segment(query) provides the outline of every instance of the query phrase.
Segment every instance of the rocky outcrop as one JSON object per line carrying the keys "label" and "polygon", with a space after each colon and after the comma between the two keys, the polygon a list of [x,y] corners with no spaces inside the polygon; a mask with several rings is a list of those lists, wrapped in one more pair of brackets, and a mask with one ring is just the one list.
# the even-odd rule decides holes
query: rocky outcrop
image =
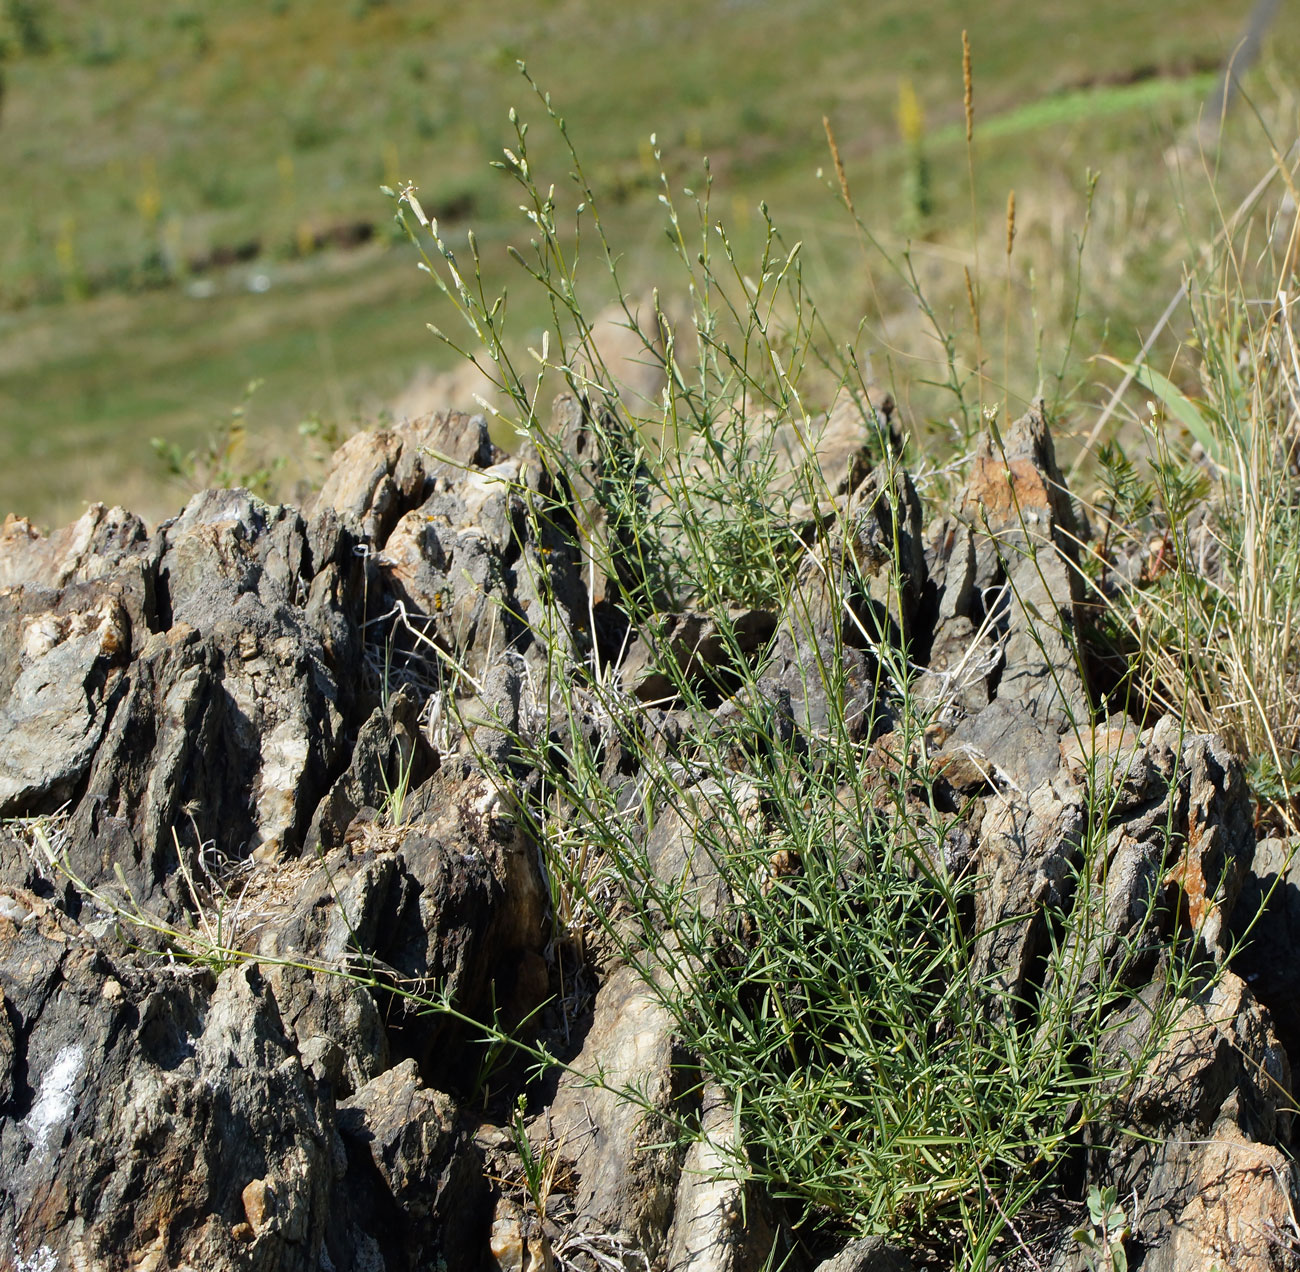
{"label": "rocky outcrop", "polygon": [[[433,745],[426,708],[443,672],[428,644],[482,667],[505,647],[490,608],[434,634],[435,587],[413,598],[392,559],[374,550],[416,508],[454,525],[443,565],[462,564],[486,531],[491,570],[513,544],[507,501],[483,508],[496,479],[464,477],[498,463],[481,420],[454,415],[348,446],[310,517],[236,491],[206,491],[152,535],[130,515],[93,507],[78,524],[48,539],[11,520],[0,543],[5,670],[0,703],[10,741],[0,778],[4,815],[0,941],[4,1071],[0,1126],[0,1258],[23,1266],[392,1267],[482,1263],[489,1196],[462,1103],[475,1094],[472,1030],[454,1015],[516,1024],[546,998],[545,893],[535,852],[481,770]],[[365,628],[401,600],[415,622],[388,627],[391,678],[367,674]],[[142,941],[200,958],[192,971],[169,970],[131,948]],[[118,937],[114,913],[147,921]]]}
{"label": "rocky outcrop", "polygon": [[[31,816],[71,806],[68,865],[91,888],[119,879],[139,903],[161,905],[173,917],[184,904],[177,862],[203,849],[227,859],[297,853],[327,779],[343,758],[341,730],[349,702],[348,664],[360,651],[355,598],[350,603],[339,570],[351,571],[350,542],[337,523],[312,536],[297,510],[269,508],[242,491],[209,491],[151,537],[122,510],[90,509],[76,526],[47,542],[11,526],[2,546],[8,650],[14,651],[4,708],[11,738],[0,788],[0,813]],[[103,555],[88,555],[99,539]]]}
{"label": "rocky outcrop", "polygon": [[[1135,1238],[1147,1248],[1142,1268],[1165,1272],[1221,1261],[1246,1272],[1284,1267],[1292,1244],[1297,1176],[1291,1153],[1292,1118],[1291,1077],[1288,1059],[1245,984],[1229,971],[1208,991],[1184,1005],[1169,1040],[1129,1099],[1135,1137],[1106,1163],[1122,1194],[1135,1199],[1131,1220]],[[1139,1007],[1129,1017],[1116,1042],[1133,1045],[1133,1032],[1149,1025]]]}
{"label": "rocky outcrop", "polygon": [[336,1169],[345,1164],[336,1153],[329,1098],[304,1070],[261,973],[252,964],[230,969],[215,981],[173,971],[145,971],[110,959],[101,944],[48,903],[28,893],[8,894],[23,918],[0,920],[0,949],[6,1017],[17,1045],[0,1137],[5,1180],[0,1222],[2,1249],[20,1266],[196,1266],[316,1268]]}
{"label": "rocky outcrop", "polygon": [[104,731],[110,701],[132,656],[140,653],[152,630],[158,545],[149,540],[143,522],[119,509],[108,510],[97,504],[72,526],[44,540],[26,521],[9,519],[0,533],[0,624],[0,688],[5,693],[0,715],[7,744],[0,760],[0,816],[59,808],[84,779]]}
{"label": "rocky outcrop", "polygon": [[1001,786],[1026,794],[1053,776],[1059,762],[1056,743],[1072,722],[1089,718],[1086,690],[1075,650],[1081,584],[1077,564],[1079,534],[1042,410],[1037,407],[1010,428],[998,446],[990,435],[979,450],[957,519],[942,525],[934,554],[943,568],[938,620],[930,648],[931,671],[921,691],[933,699],[949,732],[942,755],[959,781],[966,774],[976,786],[991,777]]}
{"label": "rocky outcrop", "polygon": [[[728,888],[700,844],[723,803],[760,837],[765,793],[746,778],[737,721],[765,713],[769,736],[805,750],[845,723],[883,790],[898,774],[886,648],[905,648],[935,725],[922,743],[950,823],[937,853],[954,876],[977,879],[967,917],[981,1010],[992,1020],[1033,1021],[1038,997],[1067,992],[1041,974],[1083,876],[1096,913],[1070,957],[1075,995],[1123,964],[1111,1035],[1117,1055],[1143,1055],[1156,1017],[1174,1020],[1136,1086],[1116,1088],[1111,1122],[1132,1138],[1104,1157],[1080,1134],[1088,1178],[1115,1183],[1130,1202],[1130,1267],[1293,1266],[1290,1065],[1300,1030],[1294,1010],[1295,873],[1288,844],[1257,844],[1241,768],[1218,740],[1103,713],[1077,651],[1082,609],[1078,544],[1086,536],[1058,470],[1040,410],[979,451],[958,510],[925,528],[920,495],[903,472],[869,464],[862,412],[840,405],[821,499],[804,509],[789,602],[780,610],[682,608],[629,631],[615,604],[619,582],[581,569],[583,535],[601,532],[549,499],[563,477],[492,446],[482,417],[442,414],[346,442],[311,509],[268,506],[243,491],[206,491],[153,533],[126,512],[98,507],[48,539],[11,518],[0,539],[0,1263],[1,1267],[638,1269],[749,1272],[775,1253],[793,1269],[816,1264],[747,1172],[743,1120],[677,1039],[660,969],[634,962],[610,895],[607,936],[577,973],[553,920],[562,882],[544,868],[532,830],[536,808],[556,798],[521,739],[562,757],[587,727],[605,787],[647,859],[649,893],[724,915]],[[580,704],[564,726],[536,738],[548,671],[592,657],[627,703],[626,721]],[[631,728],[680,766],[682,798],[647,817]],[[821,1263],[822,1269],[906,1268],[931,1257],[867,1237]],[[528,1066],[501,1044],[507,1034],[568,1064],[516,1108]],[[691,776],[683,737],[731,745],[723,771]],[[1037,1239],[1045,1265],[1082,1266],[1064,1223]],[[1194,949],[1205,974],[1172,990],[1163,978],[1172,948]],[[756,669],[748,701],[721,669],[738,653]],[[696,686],[712,715],[688,720],[678,699],[681,685]],[[1267,896],[1253,952],[1230,957]],[[764,866],[775,879],[800,866],[776,853]]]}

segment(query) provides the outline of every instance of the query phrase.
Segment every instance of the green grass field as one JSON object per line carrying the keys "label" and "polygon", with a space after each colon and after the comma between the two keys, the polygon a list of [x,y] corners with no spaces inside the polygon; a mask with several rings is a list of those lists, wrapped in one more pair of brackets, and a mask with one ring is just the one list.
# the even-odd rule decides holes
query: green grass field
{"label": "green grass field", "polygon": [[[941,311],[962,318],[962,270],[985,243],[982,292],[1002,296],[1001,223],[1008,189],[1017,189],[1019,223],[1007,350],[995,353],[1020,398],[1037,387],[1036,342],[1050,362],[1078,308],[1080,349],[1130,352],[1180,279],[1179,262],[1215,227],[1217,212],[1192,134],[1216,65],[1242,31],[1249,7],[1183,0],[1158,6],[985,4],[974,26],[977,203],[973,227],[962,120],[961,29],[971,14],[948,2],[856,6],[813,0],[607,6],[588,0],[475,4],[383,2],[180,4],[151,0],[100,15],[70,0],[5,0],[0,162],[8,195],[0,204],[0,506],[51,524],[77,514],[87,499],[125,500],[155,518],[173,510],[185,492],[167,480],[149,445],[155,435],[185,449],[201,444],[257,378],[249,429],[265,449],[302,451],[295,425],[313,413],[342,429],[373,415],[441,352],[424,327],[447,316],[391,226],[392,207],[378,186],[413,180],[454,241],[476,227],[493,287],[512,278],[504,247],[527,236],[509,181],[488,166],[510,140],[509,106],[540,115],[515,65],[522,58],[568,120],[633,288],[659,283],[665,257],[649,135],[655,132],[672,182],[699,188],[699,157],[710,157],[714,216],[727,222],[744,248],[759,233],[758,200],[765,199],[788,237],[805,239],[807,278],[848,331],[863,313],[875,323],[863,344],[878,369],[890,362],[907,396],[909,361],[926,356],[910,300],[864,252],[829,183],[822,114],[833,119],[860,217],[894,254],[915,237],[914,264]],[[1269,162],[1261,125],[1239,108],[1217,163],[1216,186],[1230,205]],[[1295,113],[1281,75],[1300,22],[1283,14],[1250,87],[1271,122]],[[915,188],[915,151],[900,140],[899,93],[906,80],[925,115],[917,133],[929,183],[920,199]],[[1072,277],[1089,168],[1102,170],[1078,306]],[[535,162],[563,186],[566,169],[552,135],[534,128]],[[545,315],[526,304],[511,316],[519,340],[533,339]],[[919,430],[929,407],[922,393],[912,405]],[[365,246],[341,249],[335,239],[365,234]]]}

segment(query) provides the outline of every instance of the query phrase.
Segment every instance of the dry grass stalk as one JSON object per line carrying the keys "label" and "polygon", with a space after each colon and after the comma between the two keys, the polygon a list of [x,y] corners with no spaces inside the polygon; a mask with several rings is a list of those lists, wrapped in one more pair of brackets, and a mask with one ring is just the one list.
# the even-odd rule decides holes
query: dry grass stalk
{"label": "dry grass stalk", "polygon": [[962,41],[963,99],[965,120],[966,138],[968,145],[972,141],[973,133],[973,81],[970,43],[967,30],[963,29],[962,34]]}
{"label": "dry grass stalk", "polygon": [[845,204],[850,212],[854,212],[854,206],[847,179],[846,173],[831,122],[825,114],[822,121],[828,142],[836,175]]}

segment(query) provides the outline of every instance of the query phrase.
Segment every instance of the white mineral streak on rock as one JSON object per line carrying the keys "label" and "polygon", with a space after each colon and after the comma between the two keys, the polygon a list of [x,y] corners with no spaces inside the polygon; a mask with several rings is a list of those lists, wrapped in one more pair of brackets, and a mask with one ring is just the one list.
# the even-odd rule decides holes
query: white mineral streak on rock
{"label": "white mineral streak on rock", "polygon": [[41,1081],[35,1102],[24,1123],[28,1135],[37,1150],[45,1149],[54,1133],[71,1117],[74,1105],[73,1092],[84,1065],[85,1051],[79,1044],[71,1044],[61,1049]]}
{"label": "white mineral streak on rock", "polygon": [[58,1262],[55,1253],[46,1245],[41,1246],[27,1258],[23,1258],[19,1253],[17,1244],[14,1243],[14,1265],[17,1272],[57,1272]]}

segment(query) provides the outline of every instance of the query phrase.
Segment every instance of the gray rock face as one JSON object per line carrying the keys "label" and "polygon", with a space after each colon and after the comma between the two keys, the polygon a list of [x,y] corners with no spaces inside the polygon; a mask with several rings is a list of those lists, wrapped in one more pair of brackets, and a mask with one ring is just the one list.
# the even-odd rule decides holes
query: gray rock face
{"label": "gray rock face", "polygon": [[[910,644],[925,581],[920,503],[909,478],[902,472],[891,482],[883,473],[872,473],[846,502],[843,517],[822,541],[801,558],[791,599],[779,622],[768,667],[758,686],[765,697],[789,710],[796,725],[811,736],[823,735],[840,710],[852,729],[865,734],[877,706],[877,660],[873,652],[880,644]],[[839,676],[827,674],[834,666]]]}
{"label": "gray rock face", "polygon": [[303,1045],[314,1038],[312,1053],[339,1090],[350,1091],[383,1071],[390,1047],[419,1061],[422,1072],[459,1089],[473,1081],[459,1046],[465,1032],[426,1005],[438,997],[459,1010],[510,1026],[529,1016],[547,996],[546,976],[538,983],[534,967],[546,938],[545,892],[534,849],[516,827],[484,774],[460,761],[441,770],[408,797],[404,819],[397,826],[359,816],[351,825],[344,845],[316,860],[277,864],[256,875],[257,893],[250,901],[250,949],[260,956],[351,969],[364,978],[397,983],[415,1000],[390,1004],[383,1025],[367,995],[349,982],[333,983],[328,975],[292,966],[269,970],[268,976],[300,1006],[285,1010]]}
{"label": "gray rock face", "polygon": [[162,528],[164,547],[159,565],[160,615],[170,630],[187,625],[220,651],[211,661],[214,682],[200,763],[207,769],[200,779],[210,802],[222,808],[222,827],[199,825],[199,833],[233,856],[259,849],[264,854],[295,854],[327,777],[340,760],[341,669],[331,665],[323,633],[312,629],[305,610],[315,576],[305,523],[295,510],[267,508],[242,492],[213,492],[193,498],[180,517]]}
{"label": "gray rock face", "polygon": [[[575,662],[623,648],[615,580],[583,576],[580,537],[606,531],[556,508],[561,489],[534,454],[508,458],[491,446],[483,418],[446,413],[346,443],[308,516],[237,491],[206,491],[153,534],[129,514],[99,507],[48,539],[12,519],[0,533],[0,733],[0,934],[0,1263],[30,1268],[583,1269],[752,1272],[783,1251],[783,1211],[756,1187],[728,1093],[699,1073],[642,968],[605,963],[581,1046],[546,1106],[528,1110],[530,1153],[553,1170],[526,1188],[519,1143],[480,1119],[506,1120],[521,1076],[477,1036],[488,1026],[532,1035],[554,994],[574,995],[553,943],[552,892],[528,818],[552,793],[524,760],[550,651]],[[956,812],[934,858],[955,876],[976,878],[968,920],[982,1007],[997,1021],[1034,1022],[1046,955],[1087,865],[1097,910],[1070,964],[1086,988],[1138,944],[1113,1012],[1116,1054],[1142,1054],[1154,1011],[1178,1020],[1133,1087],[1115,1090],[1114,1126],[1146,1135],[1086,1169],[1122,1188],[1146,1272],[1210,1266],[1283,1269],[1295,1190],[1287,1048],[1300,1034],[1294,1007],[1295,871],[1285,844],[1256,845],[1243,772],[1217,740],[1095,717],[1072,641],[1079,605],[1074,521],[1040,411],[981,448],[959,510],[923,535],[921,501],[906,475],[868,472],[861,410],[842,403],[821,456],[828,498],[807,511],[807,543],[785,612],[664,613],[656,629],[629,633],[619,681],[637,721],[687,773],[692,727],[730,746],[738,772],[684,777],[674,806],[645,813],[635,751],[591,711],[541,741],[562,752],[583,728],[609,733],[600,769],[661,887],[716,916],[731,900],[702,833],[724,798],[744,833],[763,834],[765,792],[744,774],[748,719],[792,749],[816,747],[844,710],[881,789],[899,776],[881,646],[904,647],[936,723],[928,739],[938,799]],[[907,1268],[925,1260],[873,1238],[852,1244],[817,1272]],[[1161,953],[1180,941],[1219,978],[1161,997]],[[760,672],[756,705],[716,678],[728,629]],[[686,720],[663,654],[719,705],[710,719]],[[1232,940],[1276,879],[1255,950],[1227,968]],[[150,934],[120,927],[101,903],[110,893],[154,922]],[[681,1142],[666,1129],[679,1116],[696,1129]],[[1252,989],[1277,1013],[1281,1042]],[[1078,1254],[1061,1238],[1055,1267]]]}
{"label": "gray rock face", "polygon": [[674,1272],[756,1272],[766,1264],[775,1238],[762,1200],[744,1177],[745,1152],[736,1131],[731,1102],[717,1086],[707,1086],[702,1094],[700,1137],[688,1148],[679,1179],[666,1266]]}
{"label": "gray rock face", "polygon": [[[238,491],[207,491],[151,537],[137,520],[99,508],[49,540],[12,521],[0,539],[0,708],[10,743],[0,770],[0,811],[29,818],[72,806],[37,832],[3,830],[0,897],[0,1247],[25,1261],[55,1259],[79,1266],[402,1267],[442,1260],[470,1268],[481,1258],[486,1184],[452,1096],[425,1085],[428,1073],[459,1089],[472,1087],[471,1030],[446,1031],[446,1017],[399,1009],[374,978],[451,1002],[469,1016],[521,1020],[547,995],[534,964],[545,936],[543,888],[534,851],[515,828],[492,787],[460,762],[440,783],[418,698],[398,689],[373,713],[361,688],[363,603],[385,580],[354,548],[357,533],[387,531],[462,463],[495,461],[480,420],[439,416],[357,450],[370,458],[366,475],[344,459],[310,521]],[[217,942],[254,958],[215,954],[230,967],[217,978],[158,973],[107,934],[97,938],[21,886],[97,887],[177,928],[158,938],[192,950]],[[465,532],[485,503],[471,480],[460,503]],[[512,527],[503,520],[492,533],[492,562],[510,550]],[[97,902],[81,898],[81,917],[105,933]],[[445,1158],[425,1187],[436,1140]],[[57,871],[34,845],[62,851]]]}
{"label": "gray rock face", "polygon": [[339,1107],[338,1124],[352,1159],[375,1171],[396,1207],[397,1229],[378,1234],[381,1249],[387,1251],[385,1262],[395,1266],[421,1266],[473,1267],[482,1263],[483,1229],[487,1217],[488,1183],[460,1121],[458,1108],[452,1098],[424,1086],[411,1059],[380,1074]]}
{"label": "gray rock face", "polygon": [[385,816],[397,823],[403,821],[405,800],[426,781],[439,762],[438,754],[425,736],[420,723],[421,704],[415,690],[405,685],[376,708],[358,731],[348,769],[335,782],[317,808],[306,838],[307,847],[327,850],[343,845],[349,827],[363,809],[377,816]]}
{"label": "gray rock face", "polygon": [[134,519],[92,508],[75,527],[46,541],[29,534],[6,537],[1,571],[11,582],[0,605],[11,649],[0,712],[10,743],[0,764],[0,813],[30,815],[74,805],[69,865],[87,884],[102,885],[120,869],[127,888],[140,902],[182,901],[168,882],[178,854],[209,846],[225,857],[296,852],[327,775],[339,764],[345,696],[336,659],[357,642],[345,640],[357,617],[340,614],[319,630],[311,620],[336,564],[327,559],[338,545],[318,543],[319,572],[301,516],[290,510],[269,508],[243,492],[206,492],[150,540]]}
{"label": "gray rock face", "polygon": [[110,709],[109,699],[116,688],[129,650],[129,619],[112,597],[85,597],[89,607],[78,606],[76,597],[50,597],[52,605],[38,613],[22,612],[38,600],[30,595],[22,598],[27,604],[12,610],[7,626],[22,657],[0,720],[7,742],[0,763],[0,809],[10,813],[30,809],[52,810],[68,800],[86,771],[102,737]]}
{"label": "gray rock face", "polygon": [[913,1266],[912,1261],[905,1252],[890,1245],[881,1238],[868,1237],[852,1242],[838,1254],[818,1265],[815,1272],[910,1272]]}
{"label": "gray rock face", "polygon": [[[657,1118],[674,1107],[673,1022],[634,969],[625,966],[612,974],[598,995],[594,1020],[572,1074],[562,1079],[555,1099],[530,1134],[552,1141],[557,1151],[572,1161],[578,1181],[574,1207],[579,1222],[616,1236],[654,1261],[662,1255],[670,1229],[681,1168],[680,1158],[665,1144],[665,1128]],[[646,1103],[641,1108],[614,1093],[622,1086],[641,1088]],[[602,1074],[609,1087],[590,1088],[582,1075]]]}
{"label": "gray rock face", "polygon": [[6,743],[0,758],[0,816],[55,809],[72,797],[87,770],[104,731],[126,666],[147,640],[153,619],[156,546],[149,542],[142,522],[121,510],[95,505],[76,523],[45,540],[25,522],[9,519],[0,533],[0,724]]}
{"label": "gray rock face", "polygon": [[22,1041],[22,1064],[0,1125],[0,1159],[5,1167],[0,1242],[24,1261],[53,1257],[56,1266],[114,1267],[127,1265],[286,1268],[316,1269],[334,1169],[328,1106],[298,1062],[260,975],[252,966],[226,971],[209,994],[198,980],[116,966],[72,922],[29,893],[21,895],[30,916],[19,925],[0,918],[0,964],[4,969],[7,1014]]}
{"label": "gray rock face", "polygon": [[[1122,1196],[1130,1200],[1132,1229],[1147,1251],[1141,1266],[1147,1272],[1188,1272],[1220,1262],[1252,1272],[1275,1272],[1295,1266],[1294,1205],[1298,1179],[1290,1150],[1292,1131],[1290,1068],[1285,1054],[1243,982],[1229,971],[1207,994],[1183,1004],[1174,1034],[1127,1098],[1130,1118],[1143,1138],[1133,1138],[1105,1163]],[[1116,1036],[1116,1046],[1140,1045],[1142,1031],[1149,1027],[1150,1013],[1138,1005]]]}
{"label": "gray rock face", "polygon": [[776,617],[762,610],[729,612],[724,625],[711,615],[692,611],[666,616],[661,631],[641,634],[632,642],[620,667],[623,683],[640,701],[649,702],[675,697],[678,685],[671,676],[658,668],[663,665],[677,665],[684,681],[723,692],[719,668],[726,665],[735,651],[755,658],[766,648],[776,627]]}
{"label": "gray rock face", "polygon": [[[393,630],[398,672],[434,679],[441,671],[440,650],[475,680],[484,677],[508,649],[521,654],[535,671],[541,662],[543,641],[556,640],[583,646],[588,597],[576,567],[579,556],[571,525],[557,524],[549,515],[546,480],[538,467],[507,457],[490,444],[485,417],[450,413],[431,416],[398,430],[354,437],[339,452],[316,503],[313,523],[335,514],[367,544],[387,601],[399,604],[407,622]],[[557,604],[571,621],[538,634],[531,625],[543,620],[544,601]]]}
{"label": "gray rock face", "polygon": [[1300,869],[1294,839],[1266,838],[1256,844],[1250,868],[1245,874],[1241,894],[1232,918],[1233,937],[1247,943],[1233,964],[1262,1003],[1266,1005],[1289,1056],[1300,1056],[1300,962],[1293,955],[1300,942]]}
{"label": "gray rock face", "polygon": [[423,499],[430,485],[443,476],[487,467],[501,457],[490,442],[485,418],[481,415],[468,416],[455,411],[425,415],[397,429],[357,434],[344,443],[335,456],[314,506],[315,520],[332,511],[371,544],[383,543],[399,517]]}
{"label": "gray rock face", "polygon": [[[1187,738],[1176,756],[1156,728],[1139,738],[1129,733],[1125,749],[1106,755],[1108,732],[1102,728],[1083,743],[1091,766],[1121,788],[1111,805],[1104,845],[1093,849],[1093,870],[1101,905],[1087,951],[1079,950],[1080,966],[1087,965],[1080,984],[1095,982],[1100,971],[1139,930],[1150,928],[1163,939],[1192,935],[1216,963],[1226,958],[1229,942],[1224,919],[1233,910],[1253,849],[1253,830],[1248,797],[1240,770],[1214,738]],[[973,864],[985,884],[975,898],[977,964],[1012,1002],[1023,1003],[1029,973],[1046,951],[1048,909],[1069,907],[1090,824],[1095,816],[1081,768],[1066,762],[1053,782],[1037,786],[1026,799],[989,798],[983,814]]]}
{"label": "gray rock face", "polygon": [[[1077,566],[1077,529],[1042,410],[1037,407],[1009,429],[1000,447],[988,436],[978,452],[961,509],[962,526],[951,527],[943,545],[946,563],[939,624],[931,651],[946,679],[937,684],[933,675],[921,690],[946,708],[949,736],[943,754],[966,785],[992,782],[1027,793],[1055,772],[1054,741],[1069,728],[1086,724],[1090,713],[1082,672],[1074,654],[1080,584]],[[993,700],[981,709],[974,682],[985,675]]]}

